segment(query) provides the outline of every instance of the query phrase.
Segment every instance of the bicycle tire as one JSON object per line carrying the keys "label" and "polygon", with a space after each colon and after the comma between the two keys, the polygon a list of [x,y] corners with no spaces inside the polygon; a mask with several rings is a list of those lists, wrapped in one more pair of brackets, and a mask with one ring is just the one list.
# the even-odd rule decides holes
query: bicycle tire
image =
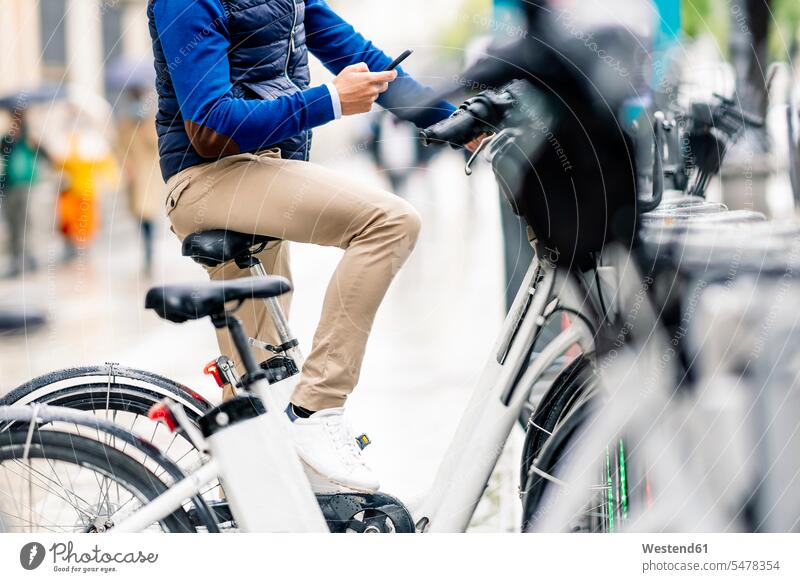
{"label": "bicycle tire", "polygon": [[[148,417],[148,413],[151,407],[162,400],[162,396],[157,393],[139,388],[122,385],[89,384],[62,388],[50,393],[44,394],[29,404],[43,404],[93,412],[102,415],[105,411],[107,420],[109,414],[116,419],[116,412],[129,413],[146,420],[139,427],[148,427],[154,424]],[[187,408],[184,404],[184,409],[190,421],[196,424],[200,414],[193,408]],[[0,423],[0,430],[12,430],[21,423]],[[140,436],[152,441],[155,433],[148,435],[141,429]],[[178,432],[187,445],[196,450],[191,441]],[[134,417],[134,425],[138,419]],[[133,427],[126,427],[131,431]]]}
{"label": "bicycle tire", "polygon": [[523,489],[523,531],[528,531],[535,527],[540,516],[546,513],[543,503],[547,494],[555,484],[541,474],[557,477],[565,461],[574,446],[584,424],[591,416],[592,402],[588,400],[575,407],[548,439],[535,463],[537,472],[530,472]]}
{"label": "bicycle tire", "polygon": [[[9,461],[17,463],[27,463],[31,460],[43,459],[52,467],[52,462],[60,462],[91,470],[114,481],[126,490],[143,505],[151,501],[166,491],[168,487],[151,472],[129,456],[101,442],[78,435],[47,430],[41,431],[37,429],[30,433],[30,442],[28,431],[7,431],[0,434],[0,467]],[[168,532],[196,532],[184,508],[177,508],[174,512],[159,522],[162,529]],[[13,523],[18,517],[6,513],[3,520],[6,524]],[[79,496],[73,491],[73,498],[83,500],[86,496]],[[29,520],[29,526],[35,525]],[[9,496],[14,494],[8,491]]]}
{"label": "bicycle tire", "polygon": [[580,355],[567,366],[559,375],[544,395],[527,422],[525,439],[523,445],[520,472],[520,484],[524,490],[531,465],[541,452],[547,440],[561,421],[572,409],[579,397],[592,389],[596,384],[597,377],[591,360],[584,355]]}
{"label": "bicycle tire", "polygon": [[0,399],[0,405],[22,405],[40,401],[59,391],[82,385],[95,385],[140,391],[157,395],[161,398],[167,397],[183,404],[185,409],[194,411],[200,416],[211,408],[212,404],[195,391],[184,385],[154,373],[143,370],[110,364],[101,365],[60,369],[37,377],[11,390]]}
{"label": "bicycle tire", "polygon": [[[180,404],[191,421],[195,422],[211,408],[211,404],[200,395],[187,387],[162,376],[147,371],[110,364],[62,369],[39,376],[17,387],[0,399],[0,406],[44,404],[102,413],[110,405],[109,413],[129,412],[146,420],[145,425],[151,424],[148,415],[149,408],[163,399],[168,398]],[[12,429],[13,423],[0,424],[0,431]],[[152,440],[155,435],[154,431],[152,435],[142,434],[145,439]],[[187,438],[183,440],[195,450],[194,446]],[[138,421],[135,417],[131,427]]]}
{"label": "bicycle tire", "polygon": [[[582,401],[570,412],[546,443],[535,463],[536,471],[531,471],[523,492],[523,531],[529,531],[535,527],[540,516],[546,515],[550,497],[558,485],[546,476],[559,478],[568,459],[582,437],[587,424],[594,418],[598,407],[599,396]],[[606,532],[618,531],[620,522],[628,518],[629,489],[623,439],[614,445],[606,448],[605,462],[602,467],[600,476],[603,486],[587,492],[587,503],[580,523],[570,523],[567,531]]]}
{"label": "bicycle tire", "polygon": [[[164,425],[151,421],[147,415],[151,406],[161,401],[162,395],[136,387],[112,385],[110,389],[106,384],[76,385],[59,389],[38,398],[34,403],[93,412],[108,420],[118,421],[117,412],[134,415],[132,425],[123,427],[154,445],[159,445],[156,437],[159,432],[172,440],[166,441],[161,452],[172,461],[186,474],[190,474],[199,465],[202,454],[180,429],[170,435]],[[207,503],[213,503],[219,491],[219,483],[215,481],[199,494]],[[189,420],[195,424],[200,416],[193,407],[189,408],[181,402]],[[23,422],[0,423],[0,431],[19,428],[27,424]],[[157,477],[162,477],[167,471],[157,465],[153,469]],[[145,466],[154,459],[146,457],[136,459]],[[98,434],[95,440],[102,440],[107,437]],[[87,429],[83,430],[77,428],[78,434],[84,434]],[[179,438],[179,445],[173,448]]]}

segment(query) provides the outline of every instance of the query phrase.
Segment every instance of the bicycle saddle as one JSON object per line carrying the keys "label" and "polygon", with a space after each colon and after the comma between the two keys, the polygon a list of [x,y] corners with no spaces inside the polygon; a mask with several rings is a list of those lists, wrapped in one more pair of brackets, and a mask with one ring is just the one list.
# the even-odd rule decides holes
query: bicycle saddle
{"label": "bicycle saddle", "polygon": [[190,320],[199,319],[203,317],[222,314],[225,310],[225,303],[250,299],[264,299],[278,296],[291,290],[291,285],[286,278],[275,276],[267,276],[179,285],[170,285],[151,288],[146,295],[145,308],[154,310],[160,317],[178,324]]}
{"label": "bicycle saddle", "polygon": [[252,254],[251,248],[280,239],[267,236],[241,233],[222,229],[215,229],[191,234],[184,239],[182,247],[182,254],[207,267],[214,267],[229,261],[245,258]]}

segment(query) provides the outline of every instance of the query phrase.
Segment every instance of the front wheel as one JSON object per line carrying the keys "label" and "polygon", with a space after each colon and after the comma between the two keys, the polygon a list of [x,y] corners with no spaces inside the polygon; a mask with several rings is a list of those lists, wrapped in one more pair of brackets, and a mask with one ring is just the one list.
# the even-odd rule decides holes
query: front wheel
{"label": "front wheel", "polygon": [[[586,432],[598,410],[598,396],[579,403],[559,425],[547,441],[535,461],[531,464],[523,491],[523,531],[536,530],[558,505],[564,492],[573,486],[564,481],[570,463],[583,443]],[[561,530],[570,532],[609,533],[618,531],[629,516],[630,490],[628,461],[623,438],[606,447],[603,458],[594,471],[595,480],[585,492],[583,507],[565,523],[561,524]]]}
{"label": "front wheel", "polygon": [[578,403],[593,394],[597,385],[597,376],[592,361],[586,355],[581,355],[571,362],[556,378],[535,409],[526,420],[525,427],[526,432],[522,455],[520,475],[520,482],[524,487],[532,463],[540,454],[545,444],[557,427]]}

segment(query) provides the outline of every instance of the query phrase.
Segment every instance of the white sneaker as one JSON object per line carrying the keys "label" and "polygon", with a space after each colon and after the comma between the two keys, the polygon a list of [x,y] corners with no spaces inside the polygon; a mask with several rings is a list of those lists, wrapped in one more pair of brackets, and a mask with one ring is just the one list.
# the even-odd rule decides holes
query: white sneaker
{"label": "white sneaker", "polygon": [[306,468],[315,493],[332,493],[341,492],[341,488],[366,493],[373,493],[378,491],[380,484],[373,472],[365,462],[353,432],[344,417],[344,408],[324,409],[313,414],[308,418],[299,418],[292,413],[290,403],[287,413],[292,421],[292,434],[298,455]]}

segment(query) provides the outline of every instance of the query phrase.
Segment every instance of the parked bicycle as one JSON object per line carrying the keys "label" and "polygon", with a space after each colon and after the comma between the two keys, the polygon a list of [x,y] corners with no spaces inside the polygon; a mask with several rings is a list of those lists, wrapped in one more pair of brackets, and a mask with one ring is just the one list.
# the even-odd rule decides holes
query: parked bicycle
{"label": "parked bicycle", "polygon": [[[792,391],[769,380],[774,373],[791,378],[792,362],[769,358],[773,369],[755,363],[759,349],[748,339],[756,328],[764,337],[786,338],[792,334],[788,326],[764,327],[775,316],[764,314],[773,297],[792,302],[787,286],[793,283],[800,229],[794,222],[766,222],[764,215],[748,211],[728,211],[724,206],[701,201],[710,180],[718,171],[728,146],[747,124],[756,125],[762,121],[736,111],[731,101],[718,97],[712,102],[693,105],[688,141],[698,165],[687,196],[676,193],[642,217],[641,243],[630,257],[628,275],[619,281],[620,322],[615,342],[601,349],[602,387],[562,420],[536,455],[530,470],[533,479],[525,502],[526,527],[536,531],[563,531],[581,517],[589,498],[600,514],[613,512],[615,497],[595,494],[597,490],[618,491],[620,526],[629,531],[786,531],[796,528],[800,515],[786,485],[797,465],[784,453],[794,434],[782,411],[759,393],[766,386],[788,403]],[[754,422],[748,417],[754,408],[767,413],[751,436],[741,428]],[[721,303],[726,305],[720,319],[710,322],[707,314]],[[786,445],[769,449],[758,444],[765,440]],[[791,313],[789,306],[775,305],[784,313]],[[748,304],[757,294],[766,300]],[[731,293],[739,303],[730,304]]]}

